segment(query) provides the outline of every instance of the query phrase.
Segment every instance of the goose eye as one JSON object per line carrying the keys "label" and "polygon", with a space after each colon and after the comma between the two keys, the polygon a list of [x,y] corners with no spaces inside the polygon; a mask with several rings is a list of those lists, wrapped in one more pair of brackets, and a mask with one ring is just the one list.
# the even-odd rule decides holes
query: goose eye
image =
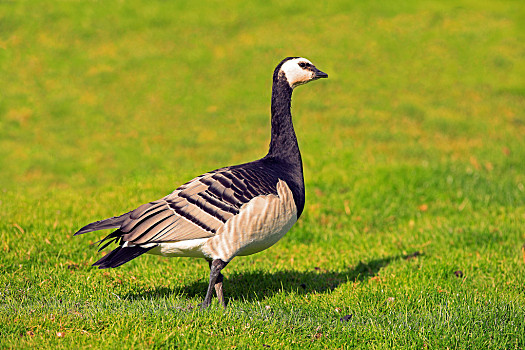
{"label": "goose eye", "polygon": [[300,62],[298,65],[302,68],[306,68],[307,66],[308,65],[304,62]]}

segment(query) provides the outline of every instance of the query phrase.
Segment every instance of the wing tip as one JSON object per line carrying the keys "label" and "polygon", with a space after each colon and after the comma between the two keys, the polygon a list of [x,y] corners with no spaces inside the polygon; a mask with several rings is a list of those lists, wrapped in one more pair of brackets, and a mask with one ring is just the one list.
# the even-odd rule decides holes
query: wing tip
{"label": "wing tip", "polygon": [[77,232],[73,234],[73,236],[77,236],[83,234],[90,231],[86,230],[83,229],[85,228],[81,228],[81,229],[77,231]]}
{"label": "wing tip", "polygon": [[86,225],[79,229],[74,235],[75,236],[83,234],[89,232],[101,230],[106,229],[120,228],[122,224],[126,221],[130,214],[129,212],[118,216],[117,216],[102,220],[93,222]]}

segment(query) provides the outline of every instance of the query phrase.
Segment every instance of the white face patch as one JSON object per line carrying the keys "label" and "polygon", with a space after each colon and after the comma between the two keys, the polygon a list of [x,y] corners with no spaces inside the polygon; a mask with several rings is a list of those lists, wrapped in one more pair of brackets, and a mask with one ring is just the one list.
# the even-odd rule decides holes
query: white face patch
{"label": "white face patch", "polygon": [[312,63],[308,60],[304,58],[296,58],[287,61],[283,64],[280,71],[284,74],[291,88],[293,88],[299,85],[304,84],[311,80],[314,76],[314,72],[305,68],[302,68],[298,65],[303,62],[311,65]]}

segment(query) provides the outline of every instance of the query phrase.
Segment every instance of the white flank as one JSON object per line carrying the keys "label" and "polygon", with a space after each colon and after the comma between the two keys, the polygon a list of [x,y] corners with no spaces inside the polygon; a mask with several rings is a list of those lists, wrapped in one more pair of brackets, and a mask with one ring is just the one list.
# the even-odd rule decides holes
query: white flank
{"label": "white flank", "polygon": [[210,238],[203,238],[197,239],[186,240],[175,242],[168,242],[158,243],[157,247],[156,247],[147,252],[151,254],[166,256],[169,257],[195,257],[204,258],[206,257],[202,251],[202,246]]}
{"label": "white flank", "polygon": [[304,58],[298,58],[292,59],[287,61],[282,65],[281,70],[284,74],[289,84],[292,88],[305,83],[309,81],[313,78],[314,73],[310,70],[304,69],[299,66],[299,63],[303,62],[311,64],[311,62]]}
{"label": "white flank", "polygon": [[[134,244],[128,241],[126,241],[122,246],[122,248],[133,247],[138,245],[136,244]],[[147,248],[152,247],[158,245],[155,243],[151,243],[147,244],[138,244],[139,246],[143,248]]]}

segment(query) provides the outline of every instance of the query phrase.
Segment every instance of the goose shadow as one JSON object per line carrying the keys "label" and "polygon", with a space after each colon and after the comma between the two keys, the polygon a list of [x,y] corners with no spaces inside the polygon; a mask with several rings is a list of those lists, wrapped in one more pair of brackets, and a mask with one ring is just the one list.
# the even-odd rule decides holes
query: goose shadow
{"label": "goose shadow", "polygon": [[[349,282],[362,282],[374,277],[385,267],[394,261],[403,259],[408,260],[423,254],[416,252],[408,255],[400,255],[371,260],[367,262],[360,262],[356,265],[343,270],[327,270],[317,267],[309,271],[284,270],[275,272],[259,271],[225,274],[224,283],[225,297],[229,300],[247,301],[251,302],[267,298],[282,292],[292,292],[299,295],[314,293],[325,293],[333,291],[342,284]],[[204,297],[209,281],[199,280],[190,284],[174,288],[160,287],[146,290],[131,292],[120,297],[128,300],[145,299],[157,299],[164,298],[174,295],[179,295],[187,298]]]}

